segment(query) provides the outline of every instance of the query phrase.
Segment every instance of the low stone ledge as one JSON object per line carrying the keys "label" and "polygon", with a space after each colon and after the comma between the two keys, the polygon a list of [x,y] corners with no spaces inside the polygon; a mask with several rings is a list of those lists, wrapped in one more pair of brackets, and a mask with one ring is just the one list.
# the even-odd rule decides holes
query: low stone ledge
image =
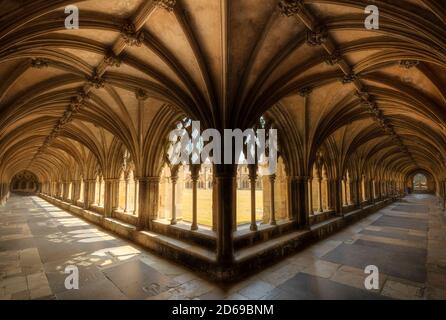
{"label": "low stone ledge", "polygon": [[138,222],[138,218],[136,215],[122,211],[118,210],[114,210],[112,216],[117,219],[131,225],[136,226]]}
{"label": "low stone ledge", "polygon": [[133,234],[136,229],[136,227],[132,225],[123,222],[112,218],[104,218],[102,222],[102,226],[106,229],[116,233],[123,237],[131,239],[132,237],[133,239]]}
{"label": "low stone ledge", "polygon": [[177,240],[182,241],[204,247],[210,250],[216,250],[216,237],[215,232],[211,230],[199,229],[195,231],[191,230],[189,226],[180,222],[175,225],[171,225],[168,221],[164,220],[153,220],[153,231],[173,238]]}
{"label": "low stone ledge", "polygon": [[326,237],[354,222],[367,216],[394,202],[394,199],[386,199],[364,208],[355,210],[341,217],[335,217],[304,230],[296,230],[279,236],[268,241],[261,242],[252,246],[235,251],[234,263],[230,266],[224,268],[217,264],[215,250],[211,250],[155,232],[145,231],[137,231],[135,226],[126,223],[112,218],[105,218],[100,214],[71,205],[54,198],[41,195],[42,198],[59,207],[67,207],[67,210],[123,237],[129,239],[167,259],[171,259],[185,266],[214,280],[223,281],[237,280],[255,271],[268,266],[299,250],[308,245]]}

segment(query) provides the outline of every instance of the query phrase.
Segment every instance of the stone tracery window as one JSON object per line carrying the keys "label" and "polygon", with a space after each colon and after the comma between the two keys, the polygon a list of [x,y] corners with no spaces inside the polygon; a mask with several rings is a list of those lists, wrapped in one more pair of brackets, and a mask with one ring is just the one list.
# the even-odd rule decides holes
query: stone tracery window
{"label": "stone tracery window", "polygon": [[324,212],[329,210],[328,197],[328,175],[327,168],[323,160],[321,152],[317,155],[317,159],[313,165],[312,176],[309,181],[309,191],[310,215]]}
{"label": "stone tracery window", "polygon": [[[202,164],[193,164],[196,155],[192,154],[193,149],[201,151],[206,144],[199,138],[198,145],[194,146],[190,141],[186,148],[190,155],[187,163],[172,164],[167,158],[170,159],[174,146],[170,141],[166,145],[166,155],[165,164],[162,169],[160,177],[160,185],[158,207],[159,205],[158,216],[159,219],[169,220],[171,224],[175,225],[179,222],[188,224],[192,230],[196,230],[200,227],[215,229],[214,212],[213,207],[214,199],[213,186],[214,188],[213,166],[207,158]],[[187,133],[191,137],[195,137],[198,132],[192,132],[192,119],[185,117],[175,125],[177,129],[185,129]]]}
{"label": "stone tracery window", "polygon": [[137,215],[138,188],[138,184],[135,179],[134,172],[134,165],[130,157],[130,153],[126,150],[124,153],[122,166],[119,180],[118,203],[118,210],[122,211],[129,214]]}
{"label": "stone tracery window", "polygon": [[[259,159],[256,152],[255,160],[256,164],[239,164],[237,169],[236,200],[236,225],[249,225],[251,231],[257,231],[260,224],[267,224],[276,225],[278,220],[284,220],[288,219],[287,186],[287,181],[284,163],[282,157],[278,156],[276,169],[276,173],[269,173],[264,163],[265,159]],[[261,128],[265,130],[265,139],[266,158],[269,154],[269,130],[274,128],[272,124],[266,117],[262,116],[254,126],[254,131]],[[245,136],[243,155],[245,160],[247,158],[249,142]],[[256,144],[260,143],[257,140]]]}

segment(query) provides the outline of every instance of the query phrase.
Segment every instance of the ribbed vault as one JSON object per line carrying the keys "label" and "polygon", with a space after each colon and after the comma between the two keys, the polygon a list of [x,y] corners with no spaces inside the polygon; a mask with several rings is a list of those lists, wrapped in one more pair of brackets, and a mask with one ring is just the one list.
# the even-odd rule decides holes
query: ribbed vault
{"label": "ribbed vault", "polygon": [[[242,0],[91,0],[87,1],[35,0],[18,5],[13,1],[0,1],[0,116],[0,178],[6,189],[13,176],[24,170],[35,173],[40,182],[95,179],[99,172],[108,179],[118,179],[124,153],[129,152],[137,177],[157,177],[162,168],[165,137],[177,120],[184,115],[201,122],[202,128],[249,128],[266,113],[278,129],[288,176],[309,176],[317,157],[323,157],[332,179],[342,179],[347,173],[355,179],[365,176],[369,179],[403,181],[416,170],[428,172],[435,180],[438,191],[446,177],[446,14],[440,0],[372,1],[380,9],[380,30],[364,29],[364,0]],[[73,4],[80,9],[80,30],[65,30],[65,6]]]}

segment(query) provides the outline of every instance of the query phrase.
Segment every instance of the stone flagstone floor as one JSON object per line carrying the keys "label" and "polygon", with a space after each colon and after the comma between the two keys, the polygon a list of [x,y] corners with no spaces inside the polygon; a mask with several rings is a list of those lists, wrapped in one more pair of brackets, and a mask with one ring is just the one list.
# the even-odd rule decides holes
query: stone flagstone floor
{"label": "stone flagstone floor", "polygon": [[[446,213],[439,209],[438,198],[427,195],[413,195],[382,210],[328,238],[240,282],[233,284],[218,285],[201,278],[188,269],[157,256],[125,240],[119,238],[36,197],[13,196],[5,207],[0,207],[0,299],[214,299],[437,299],[446,299]],[[365,275],[364,268],[368,265],[376,265],[380,271],[380,289],[372,292],[365,289],[364,284]],[[67,275],[64,271],[67,265],[77,265],[80,275],[79,290],[67,290],[64,285]]]}

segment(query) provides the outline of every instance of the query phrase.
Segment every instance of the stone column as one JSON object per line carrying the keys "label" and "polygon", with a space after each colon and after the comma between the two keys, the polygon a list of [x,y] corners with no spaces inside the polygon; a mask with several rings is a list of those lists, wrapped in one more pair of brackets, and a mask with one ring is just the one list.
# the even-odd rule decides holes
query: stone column
{"label": "stone column", "polygon": [[130,211],[129,203],[130,185],[130,178],[128,172],[125,177],[125,206],[124,211],[125,213],[129,213]]}
{"label": "stone column", "polygon": [[287,202],[288,200],[288,215],[289,219],[294,221],[298,221],[299,205],[298,201],[299,193],[298,178],[293,176],[289,176],[288,178],[287,176],[288,184],[288,197]]}
{"label": "stone column", "polygon": [[256,190],[257,170],[257,166],[254,164],[249,164],[248,166],[250,183],[251,193],[251,221],[250,230],[252,231],[256,231],[258,230],[257,226],[256,217]]}
{"label": "stone column", "polygon": [[322,178],[320,177],[317,178],[318,188],[318,195],[319,205],[318,212],[321,213],[323,212],[322,192]]}
{"label": "stone column", "polygon": [[289,216],[290,220],[296,221],[299,228],[305,229],[309,229],[309,221],[308,217],[309,209],[308,185],[309,177],[303,176],[292,176],[288,178],[288,190]]}
{"label": "stone column", "polygon": [[171,180],[172,194],[171,199],[172,197],[171,214],[171,224],[174,225],[177,223],[176,212],[176,186],[178,179],[178,167],[175,167],[171,168]]}
{"label": "stone column", "polygon": [[351,179],[349,183],[349,186],[350,196],[348,200],[348,205],[354,205],[355,203],[355,183],[353,179]]}
{"label": "stone column", "polygon": [[98,186],[98,200],[97,198],[95,202],[97,203],[98,207],[99,206],[103,205],[101,198],[102,190],[102,185],[103,177],[101,176],[99,177]]}
{"label": "stone column", "polygon": [[217,260],[218,264],[224,267],[229,266],[233,263],[234,258],[233,245],[233,211],[236,210],[235,199],[233,190],[236,188],[236,166],[232,165],[216,165],[215,179],[217,196],[217,202],[216,207],[218,220],[217,225]]}
{"label": "stone column", "polygon": [[104,216],[107,217],[112,217],[112,213],[114,208],[114,186],[116,179],[108,178],[107,178],[103,181],[105,181],[104,192]]}
{"label": "stone column", "polygon": [[111,183],[112,187],[111,189],[112,209],[111,213],[113,214],[113,212],[119,209],[119,192],[120,186],[119,188],[120,183],[120,179],[118,178],[113,178]]}
{"label": "stone column", "polygon": [[308,191],[308,211],[309,215],[313,215],[314,214],[313,201],[313,196],[312,191],[313,193],[313,187],[312,182],[313,184],[313,179],[311,176],[308,180],[308,187],[307,185]]}
{"label": "stone column", "polygon": [[347,186],[347,179],[344,178],[343,181],[344,189],[343,206],[347,206],[348,204]]}
{"label": "stone column", "polygon": [[78,201],[80,197],[79,198],[80,192],[80,180],[75,180],[71,183],[73,183],[72,188],[72,196],[73,194],[72,200],[73,204],[77,205],[77,201]]}
{"label": "stone column", "polygon": [[93,198],[91,195],[91,190],[94,190],[94,184],[95,180],[91,179],[85,179],[84,182],[84,209],[88,210],[91,202]]}
{"label": "stone column", "polygon": [[138,215],[139,213],[139,181],[140,180],[136,179],[134,181],[135,190],[134,197],[134,202],[133,207],[134,215]]}
{"label": "stone column", "polygon": [[63,201],[67,202],[68,201],[69,189],[69,183],[66,181],[64,181],[63,184],[63,193],[62,197]]}
{"label": "stone column", "polygon": [[370,189],[369,187],[370,191],[369,189],[370,195],[370,199],[371,203],[375,203],[375,195],[373,189],[374,191],[374,181],[375,180],[371,179],[369,181]]}
{"label": "stone column", "polygon": [[309,201],[309,177],[305,176],[296,177],[297,181],[298,197],[298,226],[304,229],[309,229],[310,226],[309,221],[309,214],[310,210]]}
{"label": "stone column", "polygon": [[152,229],[152,222],[157,216],[158,203],[159,189],[159,177],[153,176],[155,177],[142,177],[138,178],[139,192],[139,204],[138,208],[139,212],[138,219],[138,224],[137,229],[141,230],[145,229],[150,230]]}
{"label": "stone column", "polygon": [[362,204],[361,197],[362,199],[360,184],[361,179],[356,179],[354,180],[355,190],[355,194],[356,192],[355,199],[355,204],[357,208],[362,208]]}
{"label": "stone column", "polygon": [[275,183],[276,175],[274,174],[270,175],[269,174],[270,190],[270,195],[271,207],[270,222],[269,220],[270,225],[277,225],[275,214],[276,214],[275,209]]}
{"label": "stone column", "polygon": [[190,170],[191,174],[193,199],[192,200],[192,219],[191,230],[198,230],[198,221],[197,198],[197,192],[198,192],[197,188],[198,178],[199,180],[200,165],[197,165],[194,164],[190,165]]}
{"label": "stone column", "polygon": [[333,180],[333,189],[334,209],[336,213],[337,216],[343,216],[343,203],[342,188],[343,190],[342,182],[342,178],[337,178]]}

